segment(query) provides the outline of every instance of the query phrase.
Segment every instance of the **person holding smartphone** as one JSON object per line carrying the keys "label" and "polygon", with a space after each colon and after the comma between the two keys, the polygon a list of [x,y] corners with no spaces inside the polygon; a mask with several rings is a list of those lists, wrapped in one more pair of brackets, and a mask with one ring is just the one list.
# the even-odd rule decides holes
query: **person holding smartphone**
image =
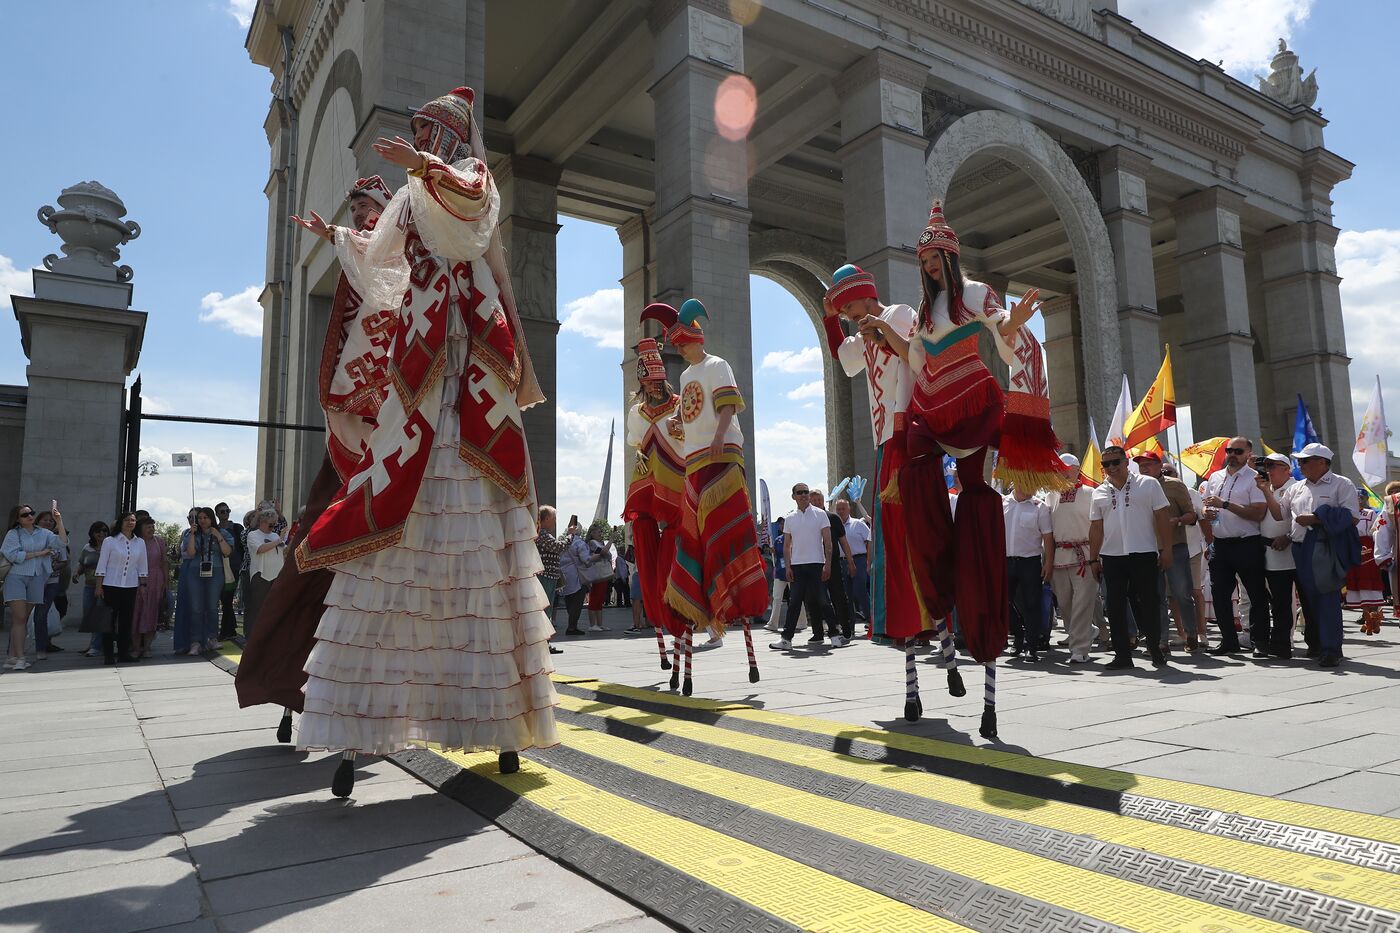
{"label": "person holding smartphone", "polygon": [[210,508],[200,507],[190,512],[190,526],[182,534],[180,542],[181,565],[174,641],[176,653],[197,656],[205,650],[218,650],[219,597],[223,584],[223,558],[232,554],[232,538],[219,529],[216,515]]}
{"label": "person holding smartphone", "polygon": [[[28,504],[20,504],[12,510],[8,528],[0,550],[12,565],[4,580],[3,596],[11,611],[11,632],[9,658],[5,666],[12,670],[24,670],[31,666],[25,657],[26,622],[33,607],[44,603],[44,588],[51,573],[55,554],[66,553],[67,533],[56,507],[50,510],[55,520],[55,530],[38,527],[36,510]],[[46,618],[35,623],[47,626]]]}

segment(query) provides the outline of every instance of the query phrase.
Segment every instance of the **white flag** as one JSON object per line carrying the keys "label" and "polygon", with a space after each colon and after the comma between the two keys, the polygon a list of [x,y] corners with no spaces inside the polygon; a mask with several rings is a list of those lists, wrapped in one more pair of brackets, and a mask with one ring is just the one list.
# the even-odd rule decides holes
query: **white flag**
{"label": "white flag", "polygon": [[1362,418],[1352,458],[1361,478],[1368,486],[1377,487],[1385,480],[1387,473],[1388,434],[1379,377],[1377,376],[1371,400]]}
{"label": "white flag", "polygon": [[1108,445],[1123,445],[1125,436],[1124,428],[1127,419],[1133,411],[1133,404],[1131,400],[1128,379],[1125,372],[1123,376],[1120,396],[1109,426],[1106,441]]}
{"label": "white flag", "polygon": [[192,453],[186,452],[184,453],[172,453],[171,457],[172,467],[193,467]]}

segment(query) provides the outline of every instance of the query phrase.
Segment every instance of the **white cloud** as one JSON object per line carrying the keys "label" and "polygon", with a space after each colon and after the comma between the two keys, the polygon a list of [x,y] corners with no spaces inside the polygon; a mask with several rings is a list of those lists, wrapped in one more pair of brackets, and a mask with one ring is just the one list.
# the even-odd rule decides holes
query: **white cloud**
{"label": "white cloud", "polygon": [[[1375,376],[1379,373],[1383,391],[1395,399],[1400,391],[1400,357],[1395,348],[1400,346],[1400,308],[1395,305],[1395,296],[1400,293],[1400,229],[1375,229],[1364,231],[1345,231],[1339,236],[1335,251],[1339,274],[1342,278],[1341,292],[1347,332],[1347,350],[1353,358],[1350,368],[1353,402],[1358,422],[1370,398]],[[1397,410],[1393,401],[1391,411]]]}
{"label": "white cloud", "polygon": [[609,349],[623,349],[623,291],[619,288],[610,288],[596,291],[589,295],[572,300],[565,305],[565,316],[561,329],[579,334],[594,341],[598,347]]}
{"label": "white cloud", "polygon": [[785,373],[797,373],[822,372],[823,366],[820,348],[809,347],[799,351],[782,350],[768,352],[762,360],[760,368],[774,370]]}
{"label": "white cloud", "polygon": [[1164,3],[1159,0],[1120,0],[1119,11],[1150,35],[1194,57],[1222,63],[1225,70],[1254,86],[1256,72],[1267,73],[1269,62],[1276,50],[1276,37],[1291,38],[1293,33],[1310,15],[1315,0],[1179,0],[1175,3]]}
{"label": "white cloud", "polygon": [[[556,485],[555,500],[553,504],[562,515],[561,521],[566,523],[570,515],[577,514],[585,523],[593,517],[596,508],[605,464],[612,415],[593,411],[586,412],[569,409],[561,404],[557,411]],[[631,462],[631,450],[625,446],[625,428],[619,415],[614,446],[609,505],[609,521],[619,523],[625,500],[625,485]]]}
{"label": "white cloud", "polygon": [[824,385],[822,380],[818,380],[805,383],[786,393],[786,397],[791,400],[798,400],[820,398],[824,397]]}
{"label": "white cloud", "polygon": [[[212,507],[218,502],[227,501],[231,507],[234,521],[241,521],[243,514],[255,504],[255,446],[247,443],[249,439],[236,429],[219,431],[211,436],[208,432],[216,429],[203,429],[198,439],[181,438],[178,445],[170,447],[160,444],[144,444],[140,452],[141,459],[155,462],[159,471],[158,475],[139,478],[137,507],[147,509],[159,521],[172,521],[183,525],[191,503],[190,469],[186,467],[172,467],[171,452],[192,452],[194,462],[194,501],[196,505]],[[182,430],[161,424],[158,430],[162,433]]]}
{"label": "white cloud", "polygon": [[768,485],[774,519],[792,510],[789,491],[796,482],[807,483],[816,488],[826,488],[828,476],[827,454],[824,420],[818,419],[809,425],[785,420],[755,429],[755,465],[750,474],[756,479],[761,477]]}
{"label": "white cloud", "polygon": [[227,297],[219,292],[208,293],[201,300],[201,306],[206,311],[198,317],[201,322],[217,324],[241,336],[261,338],[263,330],[263,310],[258,300],[263,286],[252,285],[238,293]]}
{"label": "white cloud", "polygon": [[32,278],[29,269],[17,268],[9,257],[0,254],[0,309],[10,310],[10,296],[13,294],[27,297],[32,295]]}
{"label": "white cloud", "polygon": [[258,0],[227,0],[226,10],[238,23],[241,27],[246,28],[251,24],[252,17]]}

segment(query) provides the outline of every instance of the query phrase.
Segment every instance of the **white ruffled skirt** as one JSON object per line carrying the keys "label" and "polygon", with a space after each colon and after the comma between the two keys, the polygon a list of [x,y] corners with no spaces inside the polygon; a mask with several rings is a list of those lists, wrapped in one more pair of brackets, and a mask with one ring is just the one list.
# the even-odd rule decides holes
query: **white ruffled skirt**
{"label": "white ruffled skirt", "polygon": [[541,570],[532,512],[459,457],[456,399],[468,347],[460,320],[454,315],[436,437],[425,476],[398,545],[334,566],[334,578],[306,668],[305,711],[299,722],[299,749],[351,750],[380,755],[431,743],[450,749],[515,751],[558,744],[553,710],[557,702],[547,644],[553,633],[546,596],[536,576]]}

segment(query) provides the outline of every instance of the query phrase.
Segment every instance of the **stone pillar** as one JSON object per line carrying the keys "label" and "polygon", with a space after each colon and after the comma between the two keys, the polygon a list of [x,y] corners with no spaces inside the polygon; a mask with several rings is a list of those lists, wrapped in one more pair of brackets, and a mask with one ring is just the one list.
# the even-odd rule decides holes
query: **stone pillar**
{"label": "stone pillar", "polygon": [[501,196],[499,229],[510,268],[517,309],[532,362],[546,401],[523,412],[523,424],[533,466],[538,502],[552,505],[556,496],[557,335],[560,325],[557,316],[557,284],[556,237],[558,232],[557,197],[561,167],[532,157],[508,156],[495,166],[493,174]]}
{"label": "stone pillar", "polygon": [[728,361],[748,405],[739,416],[751,488],[761,467],[754,459],[753,376],[749,275],[748,159],[745,140],[728,140],[717,131],[714,108],[721,82],[743,74],[743,30],[739,24],[710,10],[710,4],[681,2],[658,7],[652,15],[656,80],[650,89],[656,113],[655,184],[656,299],[678,307],[686,298],[695,297],[704,302],[709,318],[705,325],[707,349]]}
{"label": "stone pillar", "polygon": [[[839,76],[835,84],[841,103],[842,181],[847,257],[874,277],[884,303],[909,303],[917,308],[921,293],[919,266],[913,247],[928,218],[925,140],[921,94],[928,68],[883,49],[875,49]],[[852,393],[851,409],[853,454],[858,473],[870,477],[874,472],[874,449],[868,413],[868,400],[864,385]]]}
{"label": "stone pillar", "polygon": [[1253,438],[1260,434],[1253,354],[1254,339],[1251,333],[1239,214],[1244,198],[1217,186],[1178,200],[1173,209],[1177,222],[1178,258],[1184,309],[1184,333],[1181,372],[1187,377],[1194,432],[1197,437],[1242,435]]}
{"label": "stone pillar", "polygon": [[1082,351],[1082,320],[1076,294],[1069,294],[1047,299],[1041,304],[1045,330],[1045,348],[1050,396],[1052,425],[1067,451],[1081,457],[1088,438],[1088,411],[1085,389],[1084,355]]}
{"label": "stone pillar", "polygon": [[67,188],[58,199],[64,209],[42,208],[39,219],[63,239],[65,257],[45,256],[45,270],[33,271],[34,298],[11,296],[28,364],[28,386],[18,499],[44,511],[56,498],[70,530],[84,529],[94,520],[110,521],[118,505],[125,381],[138,361],[148,315],[129,309],[132,293],[130,267],[116,267],[118,246],[139,235],[139,226],[119,220],[126,211],[117,195],[94,181]]}
{"label": "stone pillar", "polygon": [[1152,220],[1148,212],[1146,181],[1151,159],[1124,147],[1112,147],[1099,154],[1101,201],[1105,223],[1113,249],[1118,297],[1118,316],[1123,367],[1135,398],[1140,398],[1154,379],[1163,359],[1152,250]]}
{"label": "stone pillar", "polygon": [[[1287,388],[1271,404],[1290,413],[1287,423],[1291,429],[1291,414],[1296,405],[1294,393],[1301,393],[1321,439],[1339,453],[1352,447],[1355,430],[1339,285],[1334,250],[1339,229],[1321,221],[1288,224],[1264,233],[1261,245],[1263,292],[1269,335],[1266,357],[1276,386]],[[1349,458],[1341,455],[1334,464],[1340,472],[1355,475]]]}

